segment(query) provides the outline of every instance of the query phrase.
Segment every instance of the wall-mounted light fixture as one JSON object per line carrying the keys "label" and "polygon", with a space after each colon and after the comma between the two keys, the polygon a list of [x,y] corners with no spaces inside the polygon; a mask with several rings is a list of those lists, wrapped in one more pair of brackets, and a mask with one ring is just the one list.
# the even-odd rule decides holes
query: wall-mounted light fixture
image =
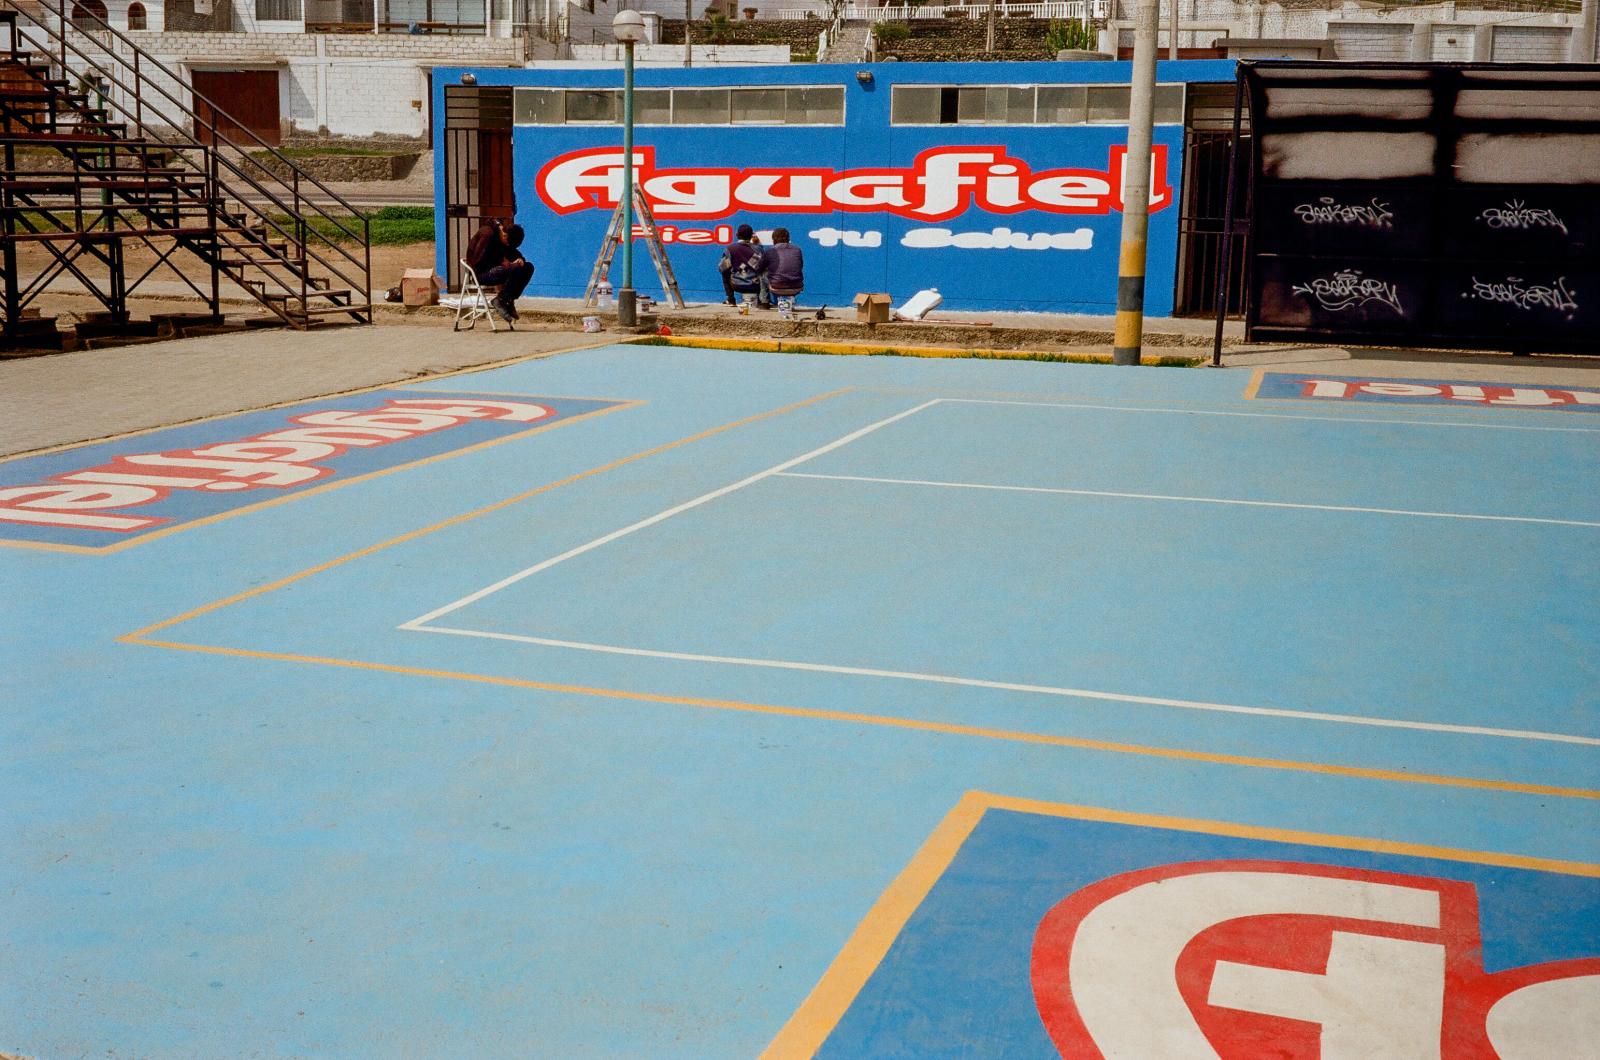
{"label": "wall-mounted light fixture", "polygon": [[460,78],[461,85],[470,86],[476,85],[477,81],[476,75],[470,72],[462,74]]}
{"label": "wall-mounted light fixture", "polygon": [[873,84],[874,80],[874,75],[872,71],[868,70],[858,70],[855,75],[857,82],[864,86],[869,86]]}

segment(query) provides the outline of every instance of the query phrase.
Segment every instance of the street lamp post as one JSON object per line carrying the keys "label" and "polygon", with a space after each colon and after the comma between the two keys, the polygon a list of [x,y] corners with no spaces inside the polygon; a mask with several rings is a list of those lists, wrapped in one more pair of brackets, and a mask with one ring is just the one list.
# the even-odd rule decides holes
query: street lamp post
{"label": "street lamp post", "polygon": [[613,20],[613,31],[616,38],[624,47],[623,141],[624,164],[622,193],[623,219],[621,235],[623,258],[623,283],[617,294],[617,318],[619,327],[637,326],[637,304],[633,281],[633,226],[634,152],[633,147],[634,125],[634,45],[645,39],[645,24],[641,14],[635,10],[627,9],[617,12]]}

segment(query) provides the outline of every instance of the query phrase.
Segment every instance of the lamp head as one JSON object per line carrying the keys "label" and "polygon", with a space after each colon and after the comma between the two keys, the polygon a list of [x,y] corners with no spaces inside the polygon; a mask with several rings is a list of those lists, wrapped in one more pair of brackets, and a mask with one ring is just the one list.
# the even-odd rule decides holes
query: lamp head
{"label": "lamp head", "polygon": [[468,72],[460,76],[460,83],[465,86],[473,86],[477,84],[477,79],[474,73]]}
{"label": "lamp head", "polygon": [[646,29],[643,17],[637,10],[626,9],[617,12],[613,19],[612,25],[614,36],[619,43],[630,45],[644,42],[646,35]]}

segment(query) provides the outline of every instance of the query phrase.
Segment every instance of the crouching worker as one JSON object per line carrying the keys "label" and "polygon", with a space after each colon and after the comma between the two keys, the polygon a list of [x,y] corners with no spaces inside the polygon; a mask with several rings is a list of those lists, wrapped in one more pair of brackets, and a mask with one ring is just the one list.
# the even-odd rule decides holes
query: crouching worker
{"label": "crouching worker", "polygon": [[737,242],[726,250],[717,266],[722,276],[726,299],[725,304],[734,305],[736,293],[746,305],[754,301],[760,290],[764,259],[760,250],[753,242],[754,232],[750,224],[742,224],[737,231]]}
{"label": "crouching worker", "polygon": [[790,236],[787,228],[776,228],[772,234],[773,245],[764,254],[764,271],[772,294],[776,299],[782,317],[786,319],[792,318],[796,296],[803,291],[803,255],[801,249],[790,242]]}
{"label": "crouching worker", "polygon": [[520,250],[525,231],[518,225],[505,226],[497,221],[480,229],[468,246],[468,262],[482,285],[501,287],[493,303],[494,312],[509,323],[517,318],[515,303],[530,281],[535,268],[525,260]]}

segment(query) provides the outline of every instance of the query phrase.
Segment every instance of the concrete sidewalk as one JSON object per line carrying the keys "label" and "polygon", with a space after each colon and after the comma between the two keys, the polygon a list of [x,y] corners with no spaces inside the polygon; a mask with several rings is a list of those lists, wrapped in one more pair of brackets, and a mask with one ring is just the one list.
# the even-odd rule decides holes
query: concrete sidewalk
{"label": "concrete sidewalk", "polygon": [[457,333],[437,327],[339,327],[308,332],[266,330],[0,361],[0,456],[292,401],[614,341],[614,337],[573,332],[524,330],[489,333],[485,327]]}
{"label": "concrete sidewalk", "polygon": [[[519,323],[517,331],[448,331],[443,311],[405,321],[396,314],[380,314],[379,326],[331,328],[307,332],[267,330],[34,357],[0,360],[0,454],[12,454],[216,415],[529,357],[625,341],[629,336]],[[1528,357],[1282,346],[1239,347],[1225,356],[1225,369],[1315,371],[1329,374],[1482,381],[1532,385],[1600,386],[1600,358]],[[931,344],[928,334],[896,329],[861,346],[862,351]],[[1075,346],[1071,352],[1109,355],[1109,346]]]}

